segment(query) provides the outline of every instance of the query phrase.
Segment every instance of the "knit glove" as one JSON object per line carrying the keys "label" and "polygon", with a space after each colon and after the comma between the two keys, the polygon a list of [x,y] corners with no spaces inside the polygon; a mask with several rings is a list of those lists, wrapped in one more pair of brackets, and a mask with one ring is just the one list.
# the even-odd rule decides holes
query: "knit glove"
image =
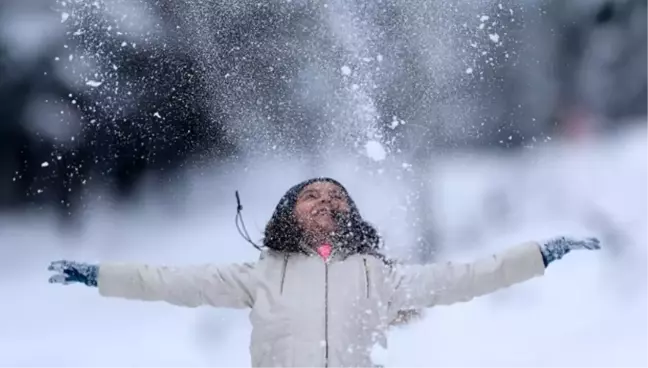
{"label": "knit glove", "polygon": [[82,283],[88,286],[96,287],[97,283],[99,267],[97,265],[93,265],[71,261],[59,260],[51,263],[47,269],[57,273],[49,278],[49,283],[57,283],[65,285],[73,283]]}
{"label": "knit glove", "polygon": [[566,254],[573,250],[581,249],[594,250],[600,249],[600,241],[596,238],[577,239],[565,237],[557,237],[546,242],[540,247],[545,267],[554,261],[562,258]]}

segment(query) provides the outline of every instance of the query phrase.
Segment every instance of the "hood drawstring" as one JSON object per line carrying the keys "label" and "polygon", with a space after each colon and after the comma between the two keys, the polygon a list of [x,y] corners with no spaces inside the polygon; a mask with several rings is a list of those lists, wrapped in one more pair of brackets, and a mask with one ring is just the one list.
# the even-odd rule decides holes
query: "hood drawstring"
{"label": "hood drawstring", "polygon": [[252,241],[244,223],[242,215],[242,210],[243,208],[241,203],[239,194],[238,189],[235,193],[237,204],[237,211],[235,219],[235,224],[240,235],[245,240],[257,249],[257,250],[262,251],[261,247]]}

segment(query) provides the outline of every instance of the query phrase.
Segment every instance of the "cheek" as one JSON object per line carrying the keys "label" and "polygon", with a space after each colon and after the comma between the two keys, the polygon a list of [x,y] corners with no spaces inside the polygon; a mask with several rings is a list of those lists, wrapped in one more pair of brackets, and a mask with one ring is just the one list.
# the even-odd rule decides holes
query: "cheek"
{"label": "cheek", "polygon": [[296,219],[298,223],[302,224],[308,220],[309,214],[309,209],[304,206],[299,206],[295,208],[294,213]]}
{"label": "cheek", "polygon": [[348,204],[344,201],[340,201],[338,205],[338,210],[346,212],[349,212],[350,208]]}

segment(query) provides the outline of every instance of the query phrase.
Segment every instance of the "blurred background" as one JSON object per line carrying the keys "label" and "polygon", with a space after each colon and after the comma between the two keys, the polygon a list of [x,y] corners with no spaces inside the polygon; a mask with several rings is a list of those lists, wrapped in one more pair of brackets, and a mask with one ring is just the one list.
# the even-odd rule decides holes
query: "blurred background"
{"label": "blurred background", "polygon": [[571,256],[541,279],[464,305],[431,310],[424,321],[394,332],[393,346],[379,358],[391,365],[640,366],[648,365],[646,304],[647,194],[647,0],[522,0],[439,2],[391,0],[233,2],[161,0],[2,0],[0,6],[0,289],[8,302],[0,307],[0,365],[25,366],[178,366],[246,366],[249,328],[245,312],[183,309],[155,304],[102,300],[90,289],[46,285],[48,261],[63,258],[92,262],[126,260],[159,263],[234,262],[254,260],[259,254],[239,237],[234,226],[235,190],[241,191],[245,218],[253,239],[258,240],[276,202],[290,185],[312,176],[332,175],[347,185],[366,217],[381,229],[388,253],[409,263],[471,258],[527,239],[542,239],[558,234],[600,236],[606,249],[599,254]]}

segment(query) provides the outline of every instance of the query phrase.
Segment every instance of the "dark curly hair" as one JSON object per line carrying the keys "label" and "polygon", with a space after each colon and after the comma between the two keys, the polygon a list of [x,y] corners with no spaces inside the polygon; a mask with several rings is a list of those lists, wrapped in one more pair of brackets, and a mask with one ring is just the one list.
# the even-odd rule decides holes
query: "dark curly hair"
{"label": "dark curly hair", "polygon": [[304,234],[294,215],[294,210],[298,195],[307,185],[317,182],[327,182],[332,183],[339,187],[346,196],[350,209],[348,214],[336,216],[341,229],[336,236],[335,242],[340,245],[341,251],[348,255],[355,254],[370,254],[387,261],[381,251],[381,238],[377,230],[362,218],[358,209],[345,187],[336,180],[329,178],[320,177],[304,181],[290,188],[281,199],[265,229],[263,243],[264,247],[277,251],[289,253],[304,252],[302,245]]}
{"label": "dark curly hair", "polygon": [[[362,218],[356,205],[344,187],[334,179],[328,178],[314,178],[298,184],[289,189],[286,194],[282,197],[265,229],[263,243],[264,247],[284,253],[296,253],[305,252],[302,245],[304,235],[294,215],[294,210],[298,195],[307,185],[317,182],[331,182],[340,188],[346,196],[350,210],[348,214],[337,218],[339,224],[342,230],[337,236],[336,243],[342,245],[340,250],[345,257],[354,254],[364,254],[371,255],[381,260],[390,267],[394,266],[396,262],[386,257],[382,252],[382,240],[377,230]],[[390,326],[406,325],[419,319],[423,316],[422,310],[412,309],[398,310],[396,319],[390,322]]]}

